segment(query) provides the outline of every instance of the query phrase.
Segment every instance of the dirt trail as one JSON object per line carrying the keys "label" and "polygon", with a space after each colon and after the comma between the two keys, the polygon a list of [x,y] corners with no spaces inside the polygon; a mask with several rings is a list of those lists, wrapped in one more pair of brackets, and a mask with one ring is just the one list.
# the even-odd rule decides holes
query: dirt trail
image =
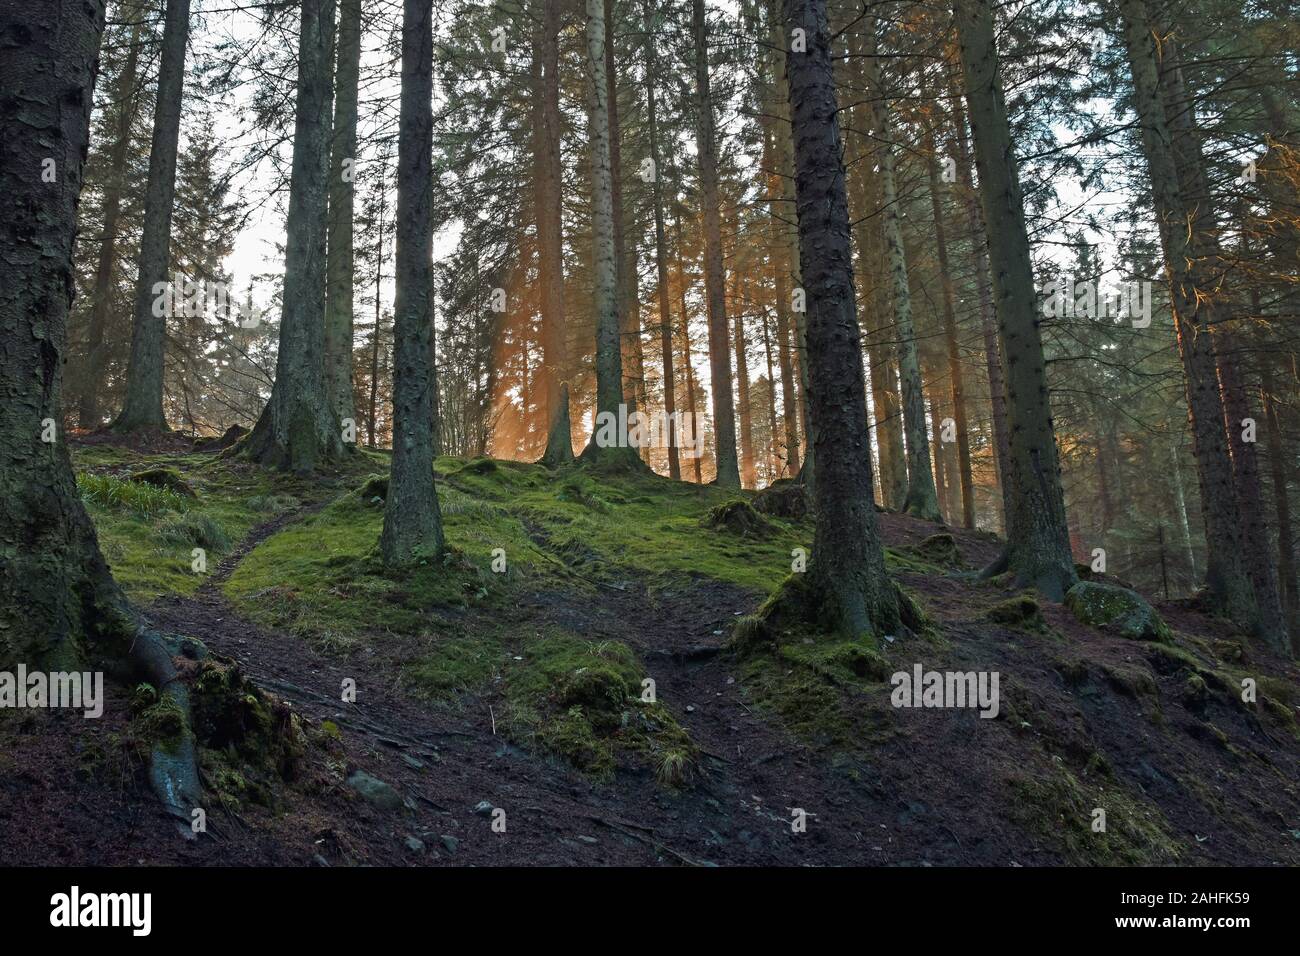
{"label": "dirt trail", "polygon": [[[731,586],[706,584],[657,602],[635,581],[583,601],[573,593],[536,592],[518,603],[519,624],[554,622],[579,635],[624,640],[640,652],[664,702],[702,748],[702,765],[694,787],[680,794],[667,791],[648,774],[620,773],[610,785],[600,785],[554,760],[526,753],[492,732],[491,714],[427,704],[394,682],[375,687],[385,668],[323,656],[298,636],[257,627],[241,617],[221,593],[221,585],[256,544],[315,509],[309,508],[262,525],[221,562],[194,596],[164,598],[147,612],[160,627],[199,638],[213,651],[235,659],[253,680],[313,719],[331,719],[342,727],[350,764],[386,781],[410,798],[406,814],[392,819],[357,800],[347,800],[352,831],[341,843],[345,862],[453,861],[502,864],[619,863],[817,864],[869,862],[890,813],[869,786],[832,773],[785,733],[750,712],[728,663],[715,654],[737,613],[752,610],[758,598]],[[489,820],[471,812],[483,800],[506,809],[507,833],[492,833]],[[351,676],[358,684],[357,704],[340,703],[342,681]],[[432,853],[415,855],[404,846],[406,835],[422,836]],[[809,812],[808,832],[791,831],[793,808]],[[454,856],[439,839],[444,833],[457,839]]]}

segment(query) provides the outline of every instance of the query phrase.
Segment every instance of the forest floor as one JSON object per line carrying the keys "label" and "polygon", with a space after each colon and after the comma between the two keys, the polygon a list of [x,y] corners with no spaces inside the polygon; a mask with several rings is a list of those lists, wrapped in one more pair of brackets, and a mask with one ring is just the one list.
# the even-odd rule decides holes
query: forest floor
{"label": "forest floor", "polygon": [[[754,496],[647,476],[548,471],[532,464],[439,458],[438,489],[451,554],[444,563],[392,578],[377,563],[386,456],[359,450],[338,473],[307,479],[272,474],[239,459],[169,447],[132,449],[101,442],[73,446],[80,484],[115,576],[157,629],[200,640],[225,674],[251,678],[247,714],[275,713],[289,742],[274,761],[244,750],[239,740],[203,740],[207,833],[182,841],[143,780],[151,713],[140,688],[111,687],[102,719],[51,711],[0,711],[0,864],[391,865],[823,865],[1300,864],[1300,671],[1183,601],[1154,604],[1173,632],[1170,642],[1132,641],[1081,625],[1062,605],[1021,603],[1003,578],[979,583],[969,573],[997,554],[995,537],[881,513],[889,569],[927,616],[928,627],[872,645],[795,633],[739,654],[727,646],[734,628],[791,572],[792,550],[811,547],[812,520],[772,517],[708,526],[714,508]],[[891,673],[924,670],[999,672],[1001,701],[995,720],[968,708],[906,709],[891,705]],[[173,471],[194,495],[131,479],[148,468]],[[1242,678],[1256,680],[1258,700],[1242,702]],[[196,546],[210,562],[201,574],[191,569]],[[1106,831],[1094,832],[1095,809],[1105,810]]]}

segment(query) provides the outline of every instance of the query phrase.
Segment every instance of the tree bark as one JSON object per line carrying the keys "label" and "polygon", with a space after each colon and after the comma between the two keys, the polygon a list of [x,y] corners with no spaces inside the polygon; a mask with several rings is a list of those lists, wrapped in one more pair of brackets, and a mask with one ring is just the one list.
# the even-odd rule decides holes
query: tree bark
{"label": "tree bark", "polygon": [[1287,473],[1287,459],[1284,446],[1274,377],[1268,356],[1262,356],[1260,364],[1262,375],[1261,397],[1264,409],[1265,427],[1278,540],[1278,572],[1284,603],[1289,620],[1293,622],[1300,607],[1300,593],[1297,589],[1294,545]]}
{"label": "tree bark", "polygon": [[401,98],[399,137],[394,320],[393,451],[380,545],[385,566],[400,567],[438,558],[445,547],[433,474],[432,393],[433,333],[430,308],[432,288],[432,93],[433,45],[432,0],[405,0],[403,12]]}
{"label": "tree bark", "polygon": [[967,101],[969,107],[985,222],[988,226],[993,283],[1002,354],[1007,358],[1007,388],[1013,507],[1007,518],[1007,549],[990,571],[1004,564],[1013,571],[1018,586],[1032,586],[1049,599],[1059,601],[1077,580],[1071,552],[1053,427],[1023,201],[1000,76],[993,24],[993,0],[956,0],[955,12]]}
{"label": "tree bark", "polygon": [[989,388],[996,471],[1003,507],[1003,529],[1005,534],[1007,518],[1011,511],[1010,444],[1007,424],[1005,379],[992,298],[987,233],[973,179],[973,163],[967,132],[967,120],[960,93],[957,87],[955,71],[948,71],[948,85],[954,136],[957,148],[958,173],[962,189],[970,240],[975,256],[975,276]]}
{"label": "tree bark", "polygon": [[282,314],[275,380],[269,400],[246,443],[248,455],[266,466],[308,474],[324,462],[339,458],[344,450],[339,424],[327,396],[324,360],[324,323],[326,280],[327,185],[331,122],[334,0],[304,0],[302,8],[295,131],[288,215]]}
{"label": "tree bark", "polygon": [[[75,670],[85,661],[126,663],[129,678],[151,682],[188,716],[188,694],[159,635],[139,624],[108,570],[79,494],[66,441],[59,430],[66,320],[74,289],[72,255],[93,98],[93,87],[105,14],[103,0],[59,0],[39,6],[24,0],[0,0],[0,36],[7,38],[0,66],[0,127],[7,133],[0,163],[0,333],[1,438],[0,497],[0,669],[22,663],[34,668]],[[151,785],[169,812],[189,828],[190,810],[202,803],[193,739],[187,724],[179,738],[154,749],[148,774]],[[45,181],[50,162],[55,180]]]}
{"label": "tree bark", "polygon": [[328,190],[327,281],[324,346],[327,397],[337,420],[355,419],[354,396],[352,377],[355,273],[353,231],[355,185],[353,181],[357,149],[358,95],[361,36],[361,0],[340,0],[340,6],[330,178]]}
{"label": "tree bark", "polygon": [[546,406],[547,442],[541,463],[554,468],[574,461],[569,403],[567,333],[565,313],[562,214],[558,36],[560,28],[560,0],[541,0],[542,12],[536,36],[536,55],[540,59],[541,86],[539,100],[541,122],[534,139],[537,219],[541,297],[543,360],[543,387]]}
{"label": "tree bark", "polygon": [[964,380],[960,354],[954,304],[955,296],[949,262],[945,227],[939,187],[938,160],[933,130],[927,126],[926,143],[927,161],[936,253],[942,286],[942,313],[948,376],[956,435],[957,457],[960,485],[962,524],[967,529],[974,528],[974,497]]}
{"label": "tree bark", "polygon": [[656,40],[651,3],[647,0],[644,15],[644,38],[646,105],[646,126],[652,171],[651,189],[655,231],[655,252],[661,350],[663,357],[663,387],[669,476],[676,480],[681,478],[679,453],[676,432],[676,404],[670,299],[658,131],[656,84],[658,80],[658,68],[655,48]]}
{"label": "tree bark", "polygon": [[688,283],[682,248],[683,239],[680,216],[676,216],[674,226],[678,283],[682,321],[680,332],[682,345],[682,358],[686,379],[688,403],[688,410],[691,420],[690,428],[692,440],[695,444],[693,451],[693,464],[696,484],[702,484],[702,450],[698,444],[702,439],[702,424],[698,414],[697,395],[691,353],[689,329],[689,314],[687,302],[687,287]]}
{"label": "tree bark", "polygon": [[[796,206],[795,189],[795,161],[791,118],[789,114],[790,95],[787,65],[789,38],[783,31],[782,0],[769,0],[776,109],[773,125],[777,161],[776,166],[781,185],[781,206],[793,217]],[[806,367],[806,310],[792,309],[793,327],[792,359],[793,377],[798,386],[796,396],[802,443],[803,459],[793,476],[811,493],[815,474],[815,445],[808,408],[809,379]],[[790,294],[804,286],[800,271],[800,243],[797,226],[792,223],[778,230],[784,239],[786,250],[783,259]]]}
{"label": "tree bark", "polygon": [[[172,216],[186,48],[188,38],[190,0],[167,0],[142,232],[140,244],[131,349],[124,406],[112,426],[119,431],[167,430],[163,408],[164,346],[166,316],[155,315],[156,287],[168,281]],[[172,290],[174,296],[182,290]]]}
{"label": "tree bark", "polygon": [[788,279],[790,270],[786,258],[788,245],[783,234],[787,226],[775,211],[778,199],[782,196],[781,176],[774,169],[776,158],[772,129],[773,121],[769,121],[764,128],[764,148],[765,164],[769,169],[769,201],[774,209],[769,217],[770,233],[769,257],[773,274],[776,320],[777,356],[781,380],[786,476],[792,478],[799,474],[800,464],[799,410],[791,351],[790,293]]}
{"label": "tree bark", "polygon": [[715,131],[709,72],[708,43],[704,0],[692,0],[692,29],[694,41],[696,104],[698,114],[697,149],[700,179],[704,242],[704,275],[707,306],[716,472],[715,484],[726,487],[741,487],[737,457],[735,413],[732,396],[732,374],[725,297],[725,276],[722,252]]}
{"label": "tree bark", "polygon": [[619,421],[619,408],[623,403],[621,341],[617,280],[618,261],[615,246],[615,229],[605,50],[605,29],[603,0],[587,0],[586,15],[588,94],[592,220],[593,290],[596,321],[596,419],[592,437],[582,454],[584,459],[602,459],[636,457],[635,450],[626,447],[627,435],[621,432],[614,447],[603,447],[599,442],[601,419],[612,415],[612,421]]}
{"label": "tree bark", "polygon": [[[740,474],[742,487],[753,488],[756,483],[756,467],[753,437],[752,409],[746,349],[744,316],[745,298],[742,294],[735,297],[733,326],[737,381],[738,416],[740,428]],[[739,273],[734,273],[733,283],[738,290],[743,287]]]}
{"label": "tree bark", "polygon": [[808,401],[817,471],[814,493],[816,520],[808,584],[815,594],[819,621],[830,629],[856,635],[893,633],[899,624],[898,598],[885,570],[872,495],[872,480],[864,378],[851,263],[851,239],[825,0],[785,0],[786,44],[797,29],[806,37],[806,52],[788,52],[787,63],[794,140],[801,271],[808,294],[806,363],[809,379]]}

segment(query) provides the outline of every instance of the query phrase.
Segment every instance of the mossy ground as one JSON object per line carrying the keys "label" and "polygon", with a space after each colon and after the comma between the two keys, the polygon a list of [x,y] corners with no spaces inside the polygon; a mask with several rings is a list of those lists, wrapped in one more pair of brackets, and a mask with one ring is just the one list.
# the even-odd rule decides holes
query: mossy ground
{"label": "mossy ground", "polygon": [[[811,547],[812,521],[762,513],[762,537],[702,526],[711,512],[750,495],[633,473],[607,473],[580,466],[553,472],[532,464],[441,457],[436,464],[438,493],[450,552],[446,559],[394,576],[379,565],[377,544],[383,520],[382,484],[366,482],[388,470],[385,455],[359,452],[335,473],[306,481],[214,455],[148,455],[95,445],[74,452],[89,506],[114,571],[136,601],[191,593],[205,578],[190,571],[190,549],[205,540],[218,553],[289,510],[302,512],[252,548],[219,587],[241,618],[300,637],[328,656],[373,655],[377,666],[392,666],[394,683],[441,708],[495,721],[495,733],[537,753],[552,754],[612,788],[622,768],[653,776],[672,788],[689,784],[707,746],[729,758],[728,744],[690,737],[700,718],[641,697],[647,670],[637,653],[661,647],[611,627],[618,640],[591,640],[560,611],[603,609],[629,582],[673,603],[729,588],[707,611],[731,622],[737,590],[753,598],[752,610],[791,576],[792,550]],[[1172,644],[1116,644],[1060,610],[961,579],[944,540],[926,542],[930,529],[910,525],[886,548],[886,564],[928,614],[890,643],[883,634],[851,640],[789,625],[760,634],[742,617],[733,654],[710,663],[734,675],[744,708],[814,752],[861,767],[877,760],[887,775],[906,765],[930,788],[953,774],[952,762],[987,774],[1003,813],[1059,858],[1082,863],[1166,863],[1197,852],[1186,819],[1139,787],[1143,760],[1176,777],[1170,762],[1134,749],[1131,730],[1139,720],[1162,736],[1180,733],[1185,711],[1205,714],[1200,734],[1177,737],[1179,747],[1212,746],[1236,767],[1247,767],[1249,720],[1295,735],[1293,682],[1258,672],[1241,643],[1175,631]],[[271,724],[284,717],[222,685],[213,696],[234,708],[222,718],[263,743],[254,755],[220,744],[203,749],[203,773],[225,807],[274,804],[280,764],[296,757]],[[928,667],[994,668],[1024,679],[1004,683],[1004,720],[899,713],[889,706],[889,676],[921,660]],[[175,468],[195,491],[196,499],[128,479],[143,468]],[[343,767],[339,730],[326,722],[309,731],[308,742]],[[1059,670],[1039,665],[1049,642],[1060,655],[1068,638],[1069,661]],[[142,736],[169,731],[161,710],[131,729]],[[1240,681],[1258,679],[1259,705],[1240,704]],[[1108,833],[1091,832],[1091,809],[1107,809]],[[979,544],[971,535],[954,533],[963,553]],[[550,597],[551,619],[529,603]],[[1236,789],[1212,796],[1228,807]],[[196,728],[213,716],[199,706]]]}

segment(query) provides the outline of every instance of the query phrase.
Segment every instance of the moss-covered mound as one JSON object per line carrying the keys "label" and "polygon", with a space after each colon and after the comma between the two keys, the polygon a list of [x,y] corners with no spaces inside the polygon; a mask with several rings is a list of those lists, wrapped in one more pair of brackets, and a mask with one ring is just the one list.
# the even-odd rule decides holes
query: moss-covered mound
{"label": "moss-covered mound", "polygon": [[808,495],[804,485],[787,480],[777,481],[757,494],[751,503],[755,511],[761,514],[798,521],[808,515],[811,509]]}
{"label": "moss-covered mound", "polygon": [[1111,585],[1085,581],[1075,585],[1065,596],[1065,604],[1080,622],[1131,640],[1155,641],[1167,643],[1171,640],[1171,632],[1154,608],[1135,592]]}
{"label": "moss-covered mound", "polygon": [[1040,607],[1036,599],[1031,594],[1020,594],[996,604],[988,610],[986,615],[989,620],[1007,627],[1028,630],[1042,630],[1046,628],[1046,623],[1042,617]]}
{"label": "moss-covered mound", "polygon": [[963,567],[964,563],[953,535],[947,532],[940,532],[929,536],[919,543],[907,550],[923,561],[942,567]]}
{"label": "moss-covered mound", "polygon": [[744,537],[764,538],[773,533],[773,527],[748,502],[738,499],[716,506],[708,511],[702,521],[703,526],[711,529],[722,530]]}
{"label": "moss-covered mound", "polygon": [[129,481],[146,484],[156,487],[169,489],[187,498],[196,499],[197,495],[193,489],[175,469],[160,467],[142,470],[129,475]]}

